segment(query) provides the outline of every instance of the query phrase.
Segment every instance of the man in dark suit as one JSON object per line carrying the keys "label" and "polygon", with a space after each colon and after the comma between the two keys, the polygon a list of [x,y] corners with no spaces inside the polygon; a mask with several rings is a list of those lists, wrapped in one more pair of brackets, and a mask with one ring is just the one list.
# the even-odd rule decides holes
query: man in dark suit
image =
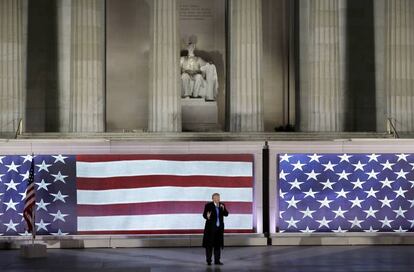
{"label": "man in dark suit", "polygon": [[213,201],[206,204],[204,209],[203,216],[205,220],[206,218],[203,240],[203,246],[206,250],[206,260],[208,265],[211,265],[213,248],[214,250],[214,256],[215,264],[220,265],[224,264],[220,260],[220,256],[221,250],[224,246],[224,225],[223,216],[228,216],[228,212],[224,204],[220,202],[220,194],[215,193],[211,196]]}

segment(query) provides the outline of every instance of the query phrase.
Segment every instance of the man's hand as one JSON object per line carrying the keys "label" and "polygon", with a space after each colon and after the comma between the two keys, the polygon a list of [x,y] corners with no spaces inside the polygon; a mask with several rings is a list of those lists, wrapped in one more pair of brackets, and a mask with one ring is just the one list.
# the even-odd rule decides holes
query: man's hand
{"label": "man's hand", "polygon": [[224,204],[220,204],[221,209],[225,210],[224,209]]}
{"label": "man's hand", "polygon": [[211,211],[207,212],[207,219],[210,219],[211,213]]}

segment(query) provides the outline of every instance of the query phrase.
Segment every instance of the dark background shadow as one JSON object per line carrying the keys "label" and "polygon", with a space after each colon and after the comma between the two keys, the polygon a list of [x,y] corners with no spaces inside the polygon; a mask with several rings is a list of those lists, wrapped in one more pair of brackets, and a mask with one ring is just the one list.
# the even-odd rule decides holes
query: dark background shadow
{"label": "dark background shadow", "polygon": [[376,131],[376,92],[375,69],[375,55],[374,10],[374,0],[348,0],[346,18],[347,23],[346,34],[346,86],[345,131],[355,132]]}
{"label": "dark background shadow", "polygon": [[57,12],[55,0],[37,0],[28,2],[28,37],[27,42],[29,45],[27,51],[27,77],[26,116],[25,123],[27,132],[55,132],[59,130],[59,120],[57,82],[58,82],[57,31]]}

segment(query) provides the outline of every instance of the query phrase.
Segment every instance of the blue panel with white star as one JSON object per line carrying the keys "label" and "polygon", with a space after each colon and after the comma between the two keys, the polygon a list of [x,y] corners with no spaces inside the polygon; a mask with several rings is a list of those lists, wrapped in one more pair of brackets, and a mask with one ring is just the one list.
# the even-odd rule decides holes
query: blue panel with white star
{"label": "blue panel with white star", "polygon": [[[76,157],[67,155],[35,155],[34,160],[35,166],[34,177],[36,192],[36,199],[35,228],[38,235],[61,235],[76,234],[77,227],[76,210]],[[31,155],[20,156],[16,155],[9,155],[5,156],[0,156],[0,236],[30,235],[26,232],[27,226],[22,216],[22,214],[25,204],[26,191],[32,157]]]}
{"label": "blue panel with white star", "polygon": [[276,224],[281,232],[391,232],[414,232],[414,154],[285,154],[278,156],[278,180],[279,190],[278,194],[279,214]]}

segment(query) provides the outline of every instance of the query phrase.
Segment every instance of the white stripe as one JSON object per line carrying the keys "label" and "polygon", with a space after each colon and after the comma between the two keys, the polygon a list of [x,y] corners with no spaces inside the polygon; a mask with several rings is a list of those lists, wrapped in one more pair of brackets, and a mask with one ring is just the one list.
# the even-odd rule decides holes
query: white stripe
{"label": "white stripe", "polygon": [[143,203],[161,201],[211,201],[211,195],[216,192],[220,193],[223,202],[229,201],[252,202],[252,188],[236,188],[202,187],[149,187],[145,188],[122,189],[110,190],[77,190],[77,204],[84,204],[95,205],[110,204]]}
{"label": "white stripe", "polygon": [[[78,217],[78,231],[113,231],[122,230],[126,231],[139,230],[168,230],[203,229],[204,227],[205,221],[201,214],[161,214],[157,215],[148,215],[126,216],[109,216],[87,217]],[[225,218],[225,228],[230,229],[252,229],[252,215],[240,214],[231,214]]]}
{"label": "white stripe", "polygon": [[250,177],[252,176],[253,166],[252,162],[240,162],[218,161],[176,161],[154,160],[131,160],[127,161],[92,162],[76,162],[77,177],[94,178],[129,176],[160,175],[168,175],[189,176],[193,175],[212,176],[241,176]]}

